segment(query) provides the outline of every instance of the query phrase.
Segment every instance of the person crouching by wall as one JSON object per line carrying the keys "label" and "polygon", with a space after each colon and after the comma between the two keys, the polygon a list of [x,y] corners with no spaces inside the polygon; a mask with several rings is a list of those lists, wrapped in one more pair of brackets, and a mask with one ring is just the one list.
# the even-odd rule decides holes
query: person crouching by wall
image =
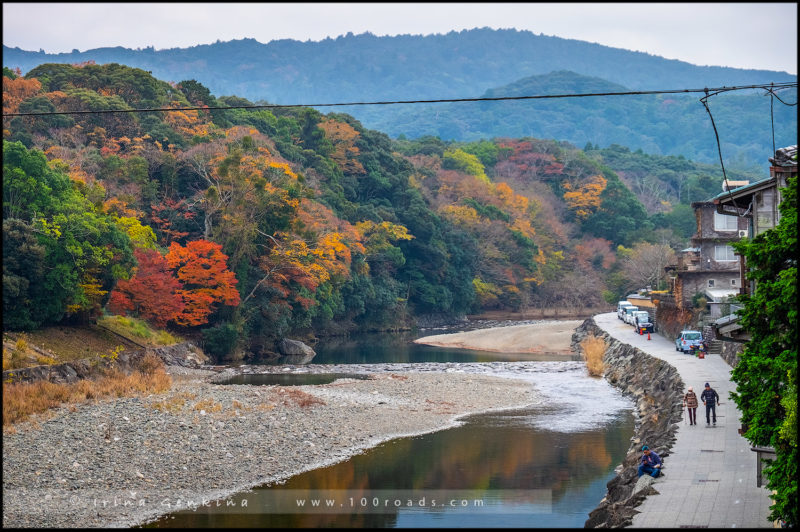
{"label": "person crouching by wall", "polygon": [[646,445],[642,447],[643,453],[638,471],[638,475],[640,478],[643,474],[647,474],[655,478],[662,474],[661,467],[662,469],[662,460],[656,452],[650,450],[648,446]]}
{"label": "person crouching by wall", "polygon": [[698,399],[691,386],[690,385],[687,392],[684,397],[683,401],[684,407],[687,408],[690,425],[696,425],[696,410],[698,406]]}

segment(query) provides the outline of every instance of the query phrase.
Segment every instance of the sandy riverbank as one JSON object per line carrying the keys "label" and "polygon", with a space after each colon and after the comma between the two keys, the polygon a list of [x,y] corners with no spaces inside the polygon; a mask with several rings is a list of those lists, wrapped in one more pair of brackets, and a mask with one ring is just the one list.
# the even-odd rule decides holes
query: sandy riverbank
{"label": "sandy riverbank", "polygon": [[462,348],[494,352],[515,353],[558,353],[568,355],[573,354],[570,347],[572,335],[583,320],[567,320],[565,321],[546,321],[538,323],[476,330],[458,333],[429,336],[417,339],[414,343],[444,347]]}
{"label": "sandy riverbank", "polygon": [[216,385],[206,381],[211,372],[198,371],[176,377],[170,392],[143,398],[124,398],[60,409],[51,416],[18,425],[15,433],[3,434],[3,527],[129,527],[188,506],[187,501],[216,500],[255,486],[282,480],[299,473],[341,461],[388,439],[445,429],[467,414],[525,406],[539,401],[529,382],[485,375],[434,372],[375,373],[369,380],[343,379],[325,385],[284,387],[278,386]]}

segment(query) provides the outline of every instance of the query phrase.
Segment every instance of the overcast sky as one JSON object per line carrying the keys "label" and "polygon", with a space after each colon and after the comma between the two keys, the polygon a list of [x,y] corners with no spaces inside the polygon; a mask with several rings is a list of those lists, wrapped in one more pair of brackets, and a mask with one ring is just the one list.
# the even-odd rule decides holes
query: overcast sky
{"label": "overcast sky", "polygon": [[694,64],[775,70],[797,74],[797,2],[783,3],[591,3],[450,3],[438,4],[382,3],[329,3],[307,4],[260,3],[99,4],[73,3],[3,3],[3,45],[30,50],[44,50],[52,53],[115,46],[134,48],[153,46],[157,49],[183,47],[251,37],[264,44],[276,39],[319,40],[344,34],[370,32],[376,35],[429,34],[480,27],[511,28],[645,52]]}

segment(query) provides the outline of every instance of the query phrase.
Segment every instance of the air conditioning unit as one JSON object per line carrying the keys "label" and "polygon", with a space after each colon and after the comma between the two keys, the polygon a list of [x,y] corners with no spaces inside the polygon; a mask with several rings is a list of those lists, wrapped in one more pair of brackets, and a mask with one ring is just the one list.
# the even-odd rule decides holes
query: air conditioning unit
{"label": "air conditioning unit", "polygon": [[748,236],[748,230],[739,230],[738,233],[739,238],[744,238]]}

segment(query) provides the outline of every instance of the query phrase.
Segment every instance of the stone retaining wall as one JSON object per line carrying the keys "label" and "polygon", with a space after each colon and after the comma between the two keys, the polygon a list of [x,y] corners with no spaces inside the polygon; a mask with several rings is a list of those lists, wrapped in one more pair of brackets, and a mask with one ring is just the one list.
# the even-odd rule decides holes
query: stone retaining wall
{"label": "stone retaining wall", "polygon": [[[648,355],[639,349],[617,341],[596,325],[592,317],[577,328],[572,338],[572,349],[580,353],[580,342],[589,336],[602,337],[606,342],[607,347],[604,359],[605,369],[604,378],[636,402],[638,416],[634,438],[624,460],[617,470],[618,475],[607,484],[608,492],[597,508],[591,512],[585,524],[585,528],[615,528],[624,527],[631,524],[633,516],[638,513],[635,509],[654,489],[650,487],[636,491],[638,469],[641,453],[641,446],[646,444],[663,458],[667,458],[676,439],[675,435],[682,412],[682,403],[684,384],[676,369],[664,361]],[[669,459],[664,459],[665,469],[669,472]]]}
{"label": "stone retaining wall", "polygon": [[189,341],[169,346],[145,349],[126,350],[119,353],[114,361],[106,358],[98,357],[94,359],[82,359],[60,364],[35,366],[24,368],[3,371],[3,382],[33,382],[44,380],[56,383],[69,383],[88,378],[98,375],[104,368],[115,366],[123,371],[128,372],[136,368],[147,353],[151,352],[161,358],[167,366],[198,367],[209,360],[201,351]]}
{"label": "stone retaining wall", "polygon": [[732,368],[735,368],[739,361],[739,357],[745,346],[745,343],[726,341],[721,341],[721,345],[722,349],[720,355]]}

